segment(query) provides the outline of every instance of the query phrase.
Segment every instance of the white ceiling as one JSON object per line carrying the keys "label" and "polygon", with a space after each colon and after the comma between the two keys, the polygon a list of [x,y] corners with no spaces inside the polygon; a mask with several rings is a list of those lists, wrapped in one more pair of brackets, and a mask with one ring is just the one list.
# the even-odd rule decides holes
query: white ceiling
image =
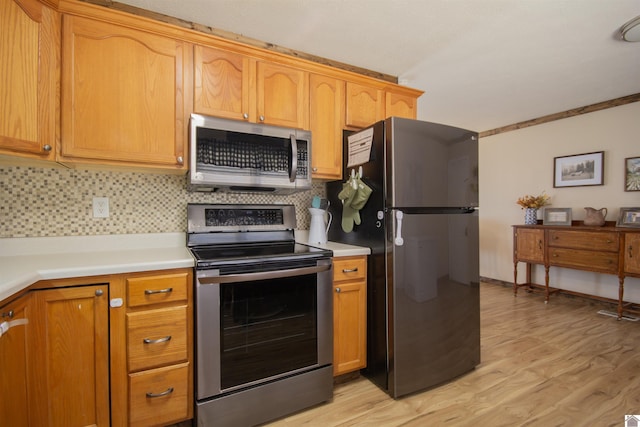
{"label": "white ceiling", "polygon": [[124,3],[255,39],[364,68],[397,76],[402,84],[425,91],[419,102],[419,119],[438,122],[475,130],[479,132],[640,92],[640,42],[630,43],[617,40],[615,34],[621,25],[640,14],[640,0],[118,0]]}

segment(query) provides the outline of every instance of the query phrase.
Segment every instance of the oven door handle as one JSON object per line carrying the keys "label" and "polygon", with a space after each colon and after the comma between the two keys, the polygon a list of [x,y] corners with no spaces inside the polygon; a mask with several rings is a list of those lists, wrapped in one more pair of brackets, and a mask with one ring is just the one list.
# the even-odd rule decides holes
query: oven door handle
{"label": "oven door handle", "polygon": [[331,264],[330,264],[311,267],[307,267],[284,270],[264,272],[259,272],[219,276],[219,270],[210,270],[216,273],[208,274],[206,270],[198,272],[197,277],[199,284],[210,284],[251,281],[263,280],[311,274],[322,272],[331,269]]}

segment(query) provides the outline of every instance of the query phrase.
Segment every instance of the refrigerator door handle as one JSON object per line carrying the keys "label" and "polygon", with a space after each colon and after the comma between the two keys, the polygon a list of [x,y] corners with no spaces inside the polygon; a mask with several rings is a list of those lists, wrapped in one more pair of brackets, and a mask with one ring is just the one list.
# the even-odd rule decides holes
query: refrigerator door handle
{"label": "refrigerator door handle", "polygon": [[402,237],[402,222],[404,214],[401,210],[397,210],[395,214],[397,224],[396,231],[396,236],[394,240],[395,245],[398,246],[402,246],[404,242],[404,240]]}

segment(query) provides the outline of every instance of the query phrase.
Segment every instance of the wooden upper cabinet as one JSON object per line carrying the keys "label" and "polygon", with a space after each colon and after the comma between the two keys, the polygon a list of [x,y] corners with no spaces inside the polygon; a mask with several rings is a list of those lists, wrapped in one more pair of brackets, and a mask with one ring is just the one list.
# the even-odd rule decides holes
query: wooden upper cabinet
{"label": "wooden upper cabinet", "polygon": [[388,117],[393,117],[391,116],[413,119],[417,119],[417,98],[413,96],[386,91],[386,99],[385,116]]}
{"label": "wooden upper cabinet", "polygon": [[244,120],[255,119],[255,96],[251,98],[252,92],[250,85],[251,77],[255,72],[255,62],[250,60],[247,56],[227,51],[196,45],[194,49],[194,112],[231,119]]}
{"label": "wooden upper cabinet", "polygon": [[184,97],[186,69],[191,54],[188,43],[113,24],[74,16],[63,16],[62,118],[61,160],[98,162],[105,164],[123,164],[181,170],[186,168],[186,143],[187,127]]}
{"label": "wooden upper cabinet", "polygon": [[57,54],[60,22],[59,14],[35,0],[0,0],[0,153],[18,155],[53,160],[55,156],[56,132],[56,94],[58,78]]}
{"label": "wooden upper cabinet", "polygon": [[304,129],[309,129],[309,72],[274,63],[259,60],[256,65],[257,111],[258,122],[280,126]]}
{"label": "wooden upper cabinet", "polygon": [[354,128],[364,128],[376,122],[385,118],[385,106],[384,91],[378,88],[363,85],[351,82],[346,82],[346,126]]}
{"label": "wooden upper cabinet", "polygon": [[227,118],[294,128],[309,129],[309,113],[308,108],[309,72],[263,60],[259,60],[239,53],[197,45],[194,49],[194,112]]}
{"label": "wooden upper cabinet", "polygon": [[312,178],[327,179],[342,179],[342,134],[344,125],[345,105],[344,98],[345,82],[341,80],[311,73],[309,91],[310,129],[312,133]]}

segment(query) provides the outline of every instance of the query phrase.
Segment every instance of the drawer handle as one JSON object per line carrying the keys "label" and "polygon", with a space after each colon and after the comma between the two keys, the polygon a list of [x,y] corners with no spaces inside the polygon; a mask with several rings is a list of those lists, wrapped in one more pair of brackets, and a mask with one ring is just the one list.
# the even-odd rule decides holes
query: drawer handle
{"label": "drawer handle", "polygon": [[168,389],[160,393],[155,393],[147,392],[146,395],[147,398],[156,398],[166,396],[172,393],[173,393],[174,389],[173,387],[169,387]]}
{"label": "drawer handle", "polygon": [[164,288],[166,289],[154,290],[146,290],[144,291],[145,295],[148,295],[162,293],[169,293],[173,291],[173,288]]}
{"label": "drawer handle", "polygon": [[165,342],[170,341],[172,337],[170,336],[165,336],[165,337],[157,339],[149,339],[147,338],[143,339],[143,343],[146,344],[156,344]]}
{"label": "drawer handle", "polygon": [[559,256],[556,252],[555,254],[554,252],[553,257],[559,257]]}
{"label": "drawer handle", "polygon": [[356,267],[357,268],[349,269],[343,269],[342,271],[343,273],[347,273],[358,272],[358,268]]}

